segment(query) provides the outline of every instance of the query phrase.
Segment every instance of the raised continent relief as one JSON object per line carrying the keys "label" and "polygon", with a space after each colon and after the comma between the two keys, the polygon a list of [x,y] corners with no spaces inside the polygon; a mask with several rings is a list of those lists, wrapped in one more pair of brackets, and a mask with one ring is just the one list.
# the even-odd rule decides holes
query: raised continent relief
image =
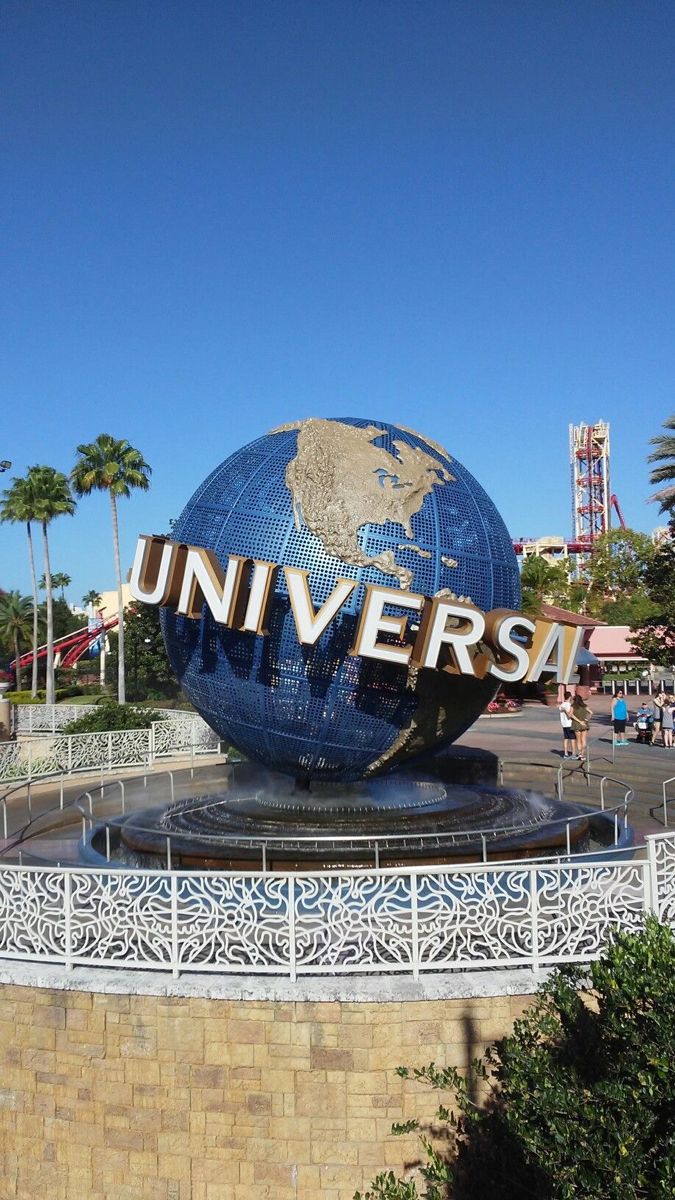
{"label": "raised continent relief", "polygon": [[[420,509],[433,488],[452,481],[453,477],[439,459],[401,441],[394,441],[395,455],[374,443],[382,437],[382,430],[372,426],[362,428],[324,419],[312,418],[298,424],[297,452],[286,468],[285,481],[291,493],[296,529],[303,522],[321,541],[327,553],[355,566],[373,566],[398,579],[401,588],[408,589],[413,577],[412,570],[398,563],[391,549],[370,557],[358,544],[358,531],[364,525],[391,522],[401,525],[409,538],[413,537],[411,519]],[[416,546],[398,548],[418,550]]]}

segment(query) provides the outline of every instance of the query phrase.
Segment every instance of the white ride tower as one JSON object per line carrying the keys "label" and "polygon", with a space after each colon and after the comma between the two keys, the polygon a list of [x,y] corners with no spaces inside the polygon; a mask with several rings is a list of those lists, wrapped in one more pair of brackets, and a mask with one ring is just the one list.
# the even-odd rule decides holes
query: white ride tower
{"label": "white ride tower", "polygon": [[574,542],[587,544],[590,549],[597,538],[610,529],[611,494],[610,487],[610,448],[609,423],[601,421],[593,425],[584,423],[569,426],[569,436]]}

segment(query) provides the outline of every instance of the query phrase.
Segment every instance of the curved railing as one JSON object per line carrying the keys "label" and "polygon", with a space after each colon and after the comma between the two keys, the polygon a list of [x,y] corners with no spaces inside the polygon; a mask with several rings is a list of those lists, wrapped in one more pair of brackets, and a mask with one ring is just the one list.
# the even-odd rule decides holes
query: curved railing
{"label": "curved railing", "polygon": [[27,704],[13,706],[13,723],[14,733],[18,735],[28,735],[60,732],[69,723],[96,710],[96,704],[71,705],[67,704]]}
{"label": "curved railing", "polygon": [[[97,704],[73,704],[61,703],[52,705],[42,704],[33,704],[13,705],[13,727],[16,734],[27,735],[62,732],[69,723],[85,715],[97,711]],[[192,711],[177,709],[160,709],[156,710],[162,714],[161,719],[170,720],[176,723],[194,720],[196,714]]]}
{"label": "curved railing", "polygon": [[[415,834],[381,830],[377,834],[315,835],[220,833],[216,835],[195,832],[188,835],[195,848],[205,852],[214,847],[256,851],[260,856],[261,870],[266,871],[275,850],[321,853],[329,848],[333,853],[356,852],[371,856],[377,870],[382,853],[403,846],[429,851],[461,851],[473,845],[480,846],[480,861],[488,862],[492,846],[511,837],[522,836],[525,826],[513,823],[494,826]],[[69,805],[82,821],[82,840],[86,841],[87,830],[96,823],[104,826],[106,845],[111,846],[111,830],[132,811],[127,797],[133,788],[145,809],[151,802],[162,803],[180,798],[180,785],[183,775],[188,786],[187,796],[193,796],[195,769],[194,764],[186,771],[147,772],[142,778],[118,779],[90,787]],[[613,853],[626,834],[628,811],[634,796],[633,790],[625,781],[588,771],[585,782],[598,784],[596,801],[612,833],[607,849],[592,851],[596,858]],[[33,835],[31,794],[28,786],[21,822],[20,784],[0,799],[0,827],[6,843],[5,850]],[[573,832],[576,825],[587,823],[590,813],[587,808],[578,814],[538,821],[531,829],[539,835],[562,836],[561,853],[571,856],[573,852]],[[562,799],[565,787],[556,764],[518,763],[500,760],[499,775],[503,779],[505,765],[529,766],[556,772],[556,793]],[[173,859],[172,844],[185,841],[186,834],[167,831],[164,841],[166,862],[170,868]],[[622,800],[609,808],[606,803],[606,790],[611,783],[622,791]],[[55,813],[64,810],[63,777],[56,776],[60,789],[59,804],[45,811]],[[135,833],[145,832],[157,838],[157,826],[147,827],[135,820]],[[528,854],[529,861],[543,861],[556,857],[550,851],[544,855]],[[197,779],[198,787],[208,786],[201,767]],[[110,812],[111,796],[118,800],[118,811]],[[7,813],[12,807],[15,819],[11,825]],[[157,783],[161,785],[159,796],[153,796]],[[219,777],[209,781],[215,786],[222,782]],[[223,802],[207,799],[205,805]]]}
{"label": "curved railing", "polygon": [[196,755],[221,752],[217,734],[196,714],[183,714],[177,719],[172,712],[166,718],[152,724],[151,728],[68,735],[63,734],[8,743],[0,745],[0,783],[43,779],[60,773],[67,774],[103,769],[109,771],[132,766],[150,766],[157,759],[182,753]]}
{"label": "curved railing", "polygon": [[[675,927],[675,833],[648,836],[645,856],[629,861],[558,859],[349,870],[188,872],[169,869],[139,870],[107,863],[100,867],[0,864],[0,958],[89,966],[140,968],[179,973],[188,971],[288,976],[365,973],[411,974],[496,967],[542,967],[594,959],[613,928],[635,928],[650,911]],[[108,803],[119,793],[119,810],[126,809],[128,779],[106,782],[102,799]],[[78,810],[88,825],[96,815],[90,788]],[[176,797],[175,777],[190,772],[164,772],[163,789]],[[42,813],[37,821],[50,821],[52,810]],[[53,809],[64,805],[62,788]],[[158,775],[147,773],[146,786]]]}
{"label": "curved railing", "polygon": [[411,974],[497,967],[540,967],[593,960],[612,930],[636,928],[648,912],[675,926],[675,833],[648,836],[646,858],[629,862],[527,864],[522,863],[281,874],[192,872],[42,867],[3,864],[0,868],[0,957],[27,961],[165,971],[296,976],[377,973]]}

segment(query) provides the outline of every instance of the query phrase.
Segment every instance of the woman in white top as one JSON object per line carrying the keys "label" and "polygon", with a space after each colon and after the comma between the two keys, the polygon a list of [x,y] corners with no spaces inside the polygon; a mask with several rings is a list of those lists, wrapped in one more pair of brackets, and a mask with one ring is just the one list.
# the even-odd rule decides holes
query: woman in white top
{"label": "woman in white top", "polygon": [[566,692],[563,701],[559,706],[560,720],[562,729],[563,743],[563,757],[568,758],[574,757],[576,743],[574,730],[572,726],[572,700],[571,693]]}

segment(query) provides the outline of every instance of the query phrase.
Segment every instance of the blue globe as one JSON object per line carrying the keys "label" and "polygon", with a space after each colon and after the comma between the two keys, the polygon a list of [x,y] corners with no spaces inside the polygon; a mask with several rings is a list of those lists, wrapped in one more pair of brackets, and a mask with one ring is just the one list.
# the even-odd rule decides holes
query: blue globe
{"label": "blue globe", "polygon": [[283,572],[277,576],[266,637],[232,630],[216,623],[205,605],[201,621],[161,609],[162,628],[170,661],[188,698],[221,738],[262,764],[298,777],[349,782],[385,770],[451,742],[472,724],[497,690],[495,682],[433,670],[420,671],[349,654],[368,582],[432,596],[440,592],[471,600],[479,609],[519,608],[519,573],[509,533],[491,500],[469,472],[438,445],[409,430],[384,422],[344,418],[306,421],[277,429],[242,448],[216,468],[192,496],[173,528],[172,539],[213,550],[225,568],[230,553],[305,569],[315,610],[329,597],[340,577],[356,580],[357,586],[314,647],[299,644]]}

